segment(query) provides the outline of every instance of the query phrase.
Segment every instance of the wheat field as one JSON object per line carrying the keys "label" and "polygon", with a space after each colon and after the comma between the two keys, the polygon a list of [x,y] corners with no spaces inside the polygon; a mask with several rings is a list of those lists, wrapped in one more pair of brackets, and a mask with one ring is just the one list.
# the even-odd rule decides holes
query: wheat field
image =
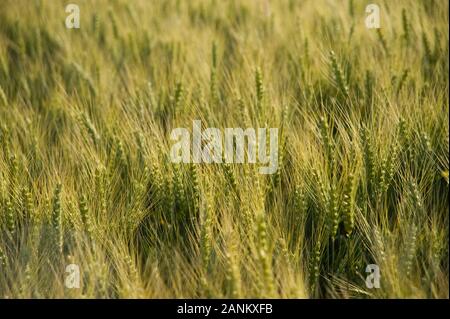
{"label": "wheat field", "polygon": [[[66,28],[65,1],[1,0],[0,5],[0,298],[449,298],[449,94],[449,63],[448,0],[376,0],[380,8],[380,28],[365,27],[367,1],[297,0],[207,0],[177,1],[73,0],[80,8],[80,28]],[[204,127],[270,127],[279,129],[278,171],[270,175],[259,174],[257,164],[176,164],[170,161],[170,131],[176,127],[191,128],[193,120],[201,120]],[[67,286],[67,265],[75,265],[80,271],[80,287]],[[379,288],[367,286],[367,265],[379,267]]]}

